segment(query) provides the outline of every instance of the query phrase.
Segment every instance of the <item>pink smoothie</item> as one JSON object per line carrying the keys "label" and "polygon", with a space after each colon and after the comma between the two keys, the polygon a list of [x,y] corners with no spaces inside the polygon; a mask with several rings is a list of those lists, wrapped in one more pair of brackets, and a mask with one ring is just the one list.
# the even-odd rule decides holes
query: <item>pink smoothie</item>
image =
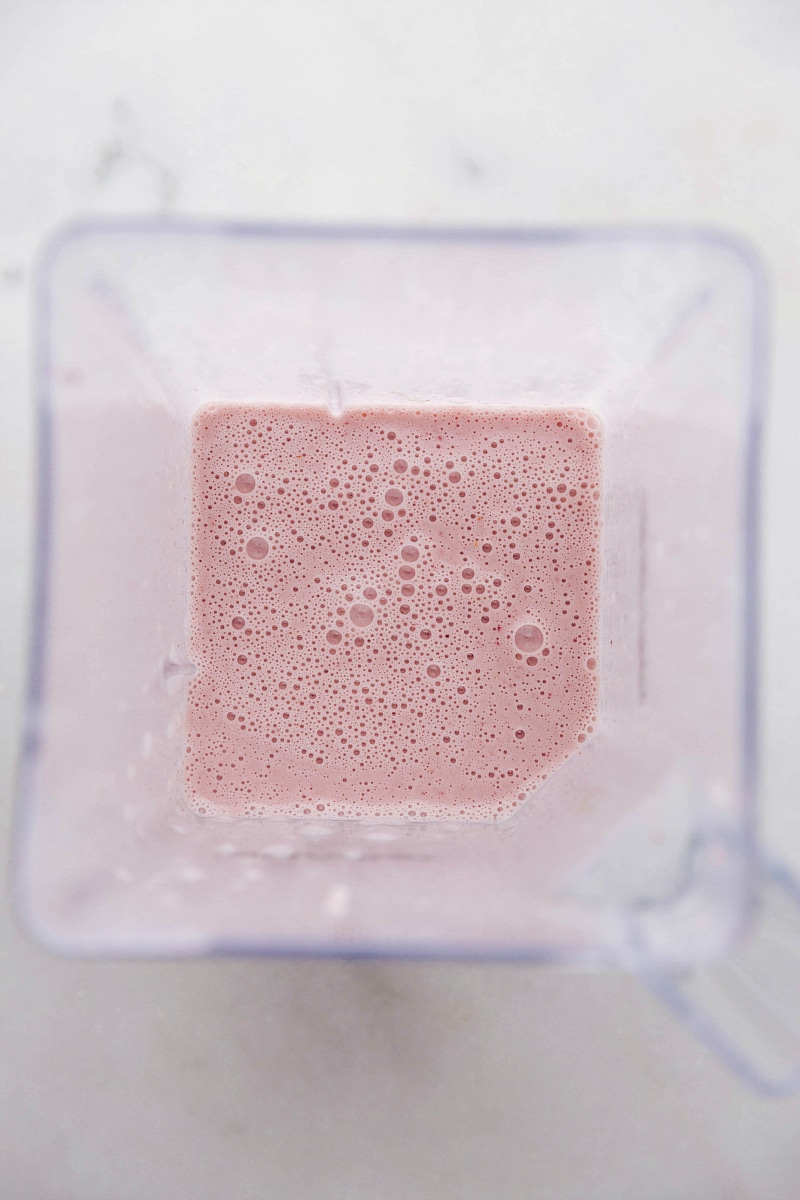
{"label": "pink smoothie", "polygon": [[304,816],[494,820],[506,817],[589,737],[596,723],[601,454],[600,422],[587,410],[372,409],[333,416],[321,407],[207,406],[194,418],[191,652],[198,669],[189,686],[186,769],[187,798],[197,812],[215,816]]}

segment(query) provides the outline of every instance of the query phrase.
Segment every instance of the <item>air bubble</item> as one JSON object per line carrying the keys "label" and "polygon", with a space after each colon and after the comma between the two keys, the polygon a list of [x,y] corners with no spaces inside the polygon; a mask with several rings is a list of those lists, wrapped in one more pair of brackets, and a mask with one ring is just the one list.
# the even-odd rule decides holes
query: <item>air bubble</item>
{"label": "air bubble", "polygon": [[235,481],[235,486],[240,493],[250,493],[255,487],[255,480],[253,476],[247,473],[245,473],[238,476]]}
{"label": "air bubble", "polygon": [[368,604],[356,603],[350,608],[349,617],[353,624],[361,628],[368,626],[372,621],[374,617],[374,611]]}
{"label": "air bubble", "polygon": [[249,557],[254,560],[261,560],[265,558],[269,551],[269,546],[266,540],[261,537],[254,537],[249,539],[246,545],[246,552]]}
{"label": "air bubble", "polygon": [[537,651],[543,645],[544,639],[542,631],[535,625],[531,624],[525,624],[517,629],[514,636],[514,642],[517,648],[523,653],[531,653]]}
{"label": "air bubble", "polygon": [[439,666],[431,664],[427,668],[427,675],[432,678],[438,678],[441,672]]}
{"label": "air bubble", "polygon": [[339,645],[342,640],[342,635],[338,630],[332,629],[326,633],[326,639],[330,645],[335,646]]}
{"label": "air bubble", "polygon": [[409,565],[401,565],[399,568],[398,573],[401,579],[406,580],[410,580],[414,578],[416,574],[415,568]]}
{"label": "air bubble", "polygon": [[402,559],[407,562],[412,563],[417,561],[419,557],[419,552],[418,548],[412,545],[404,545],[400,552]]}
{"label": "air bubble", "polygon": [[234,629],[239,630],[243,629],[245,625],[245,622],[243,618],[237,616],[233,618],[231,623]]}
{"label": "air bubble", "polygon": [[402,459],[397,459],[393,464],[393,470],[397,473],[403,474],[407,470],[408,466],[407,462]]}
{"label": "air bubble", "polygon": [[384,497],[386,504],[395,507],[402,505],[404,498],[403,494],[399,489],[393,488],[389,488],[386,492]]}

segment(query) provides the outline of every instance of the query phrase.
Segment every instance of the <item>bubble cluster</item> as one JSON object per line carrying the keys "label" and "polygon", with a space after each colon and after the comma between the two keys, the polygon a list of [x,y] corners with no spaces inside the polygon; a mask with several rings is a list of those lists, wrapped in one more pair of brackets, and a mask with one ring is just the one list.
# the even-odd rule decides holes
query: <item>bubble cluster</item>
{"label": "bubble cluster", "polygon": [[596,727],[601,456],[601,426],[588,410],[424,408],[349,410],[338,419],[319,407],[219,405],[200,409],[193,426],[191,650],[198,672],[188,681],[186,791],[194,810],[212,816],[331,816],[379,819],[502,819],[586,741]]}

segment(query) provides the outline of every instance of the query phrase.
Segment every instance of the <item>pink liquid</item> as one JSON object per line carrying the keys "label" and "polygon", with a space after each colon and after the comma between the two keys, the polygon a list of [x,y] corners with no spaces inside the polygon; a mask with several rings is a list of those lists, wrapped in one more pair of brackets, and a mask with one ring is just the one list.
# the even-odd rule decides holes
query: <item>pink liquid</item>
{"label": "pink liquid", "polygon": [[198,412],[193,429],[192,654],[198,668],[188,691],[186,791],[195,811],[216,816],[318,816],[494,820],[506,816],[590,735],[596,722],[601,445],[600,423],[588,411],[443,409],[350,411],[335,419],[323,408],[211,406]]}

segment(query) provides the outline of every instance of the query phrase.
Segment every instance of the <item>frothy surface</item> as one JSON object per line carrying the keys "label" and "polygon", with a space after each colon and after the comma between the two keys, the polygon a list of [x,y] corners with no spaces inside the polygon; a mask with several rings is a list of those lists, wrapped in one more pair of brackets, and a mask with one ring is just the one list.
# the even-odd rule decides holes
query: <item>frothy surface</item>
{"label": "frothy surface", "polygon": [[198,671],[188,684],[186,790],[195,811],[214,816],[307,816],[495,820],[506,816],[590,735],[596,722],[601,453],[601,424],[586,410],[371,409],[333,417],[322,407],[206,406],[194,418],[191,649]]}

